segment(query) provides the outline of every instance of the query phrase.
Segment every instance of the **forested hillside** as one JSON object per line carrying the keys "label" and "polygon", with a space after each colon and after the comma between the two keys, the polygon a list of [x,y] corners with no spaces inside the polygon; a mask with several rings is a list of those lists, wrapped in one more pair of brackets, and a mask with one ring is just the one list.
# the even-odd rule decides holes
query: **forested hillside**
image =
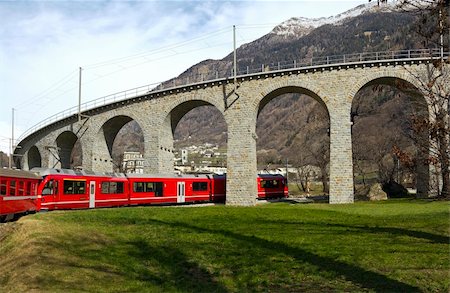
{"label": "forested hillside", "polygon": [[[237,51],[239,67],[256,67],[267,64],[321,56],[338,55],[354,53],[418,48],[422,46],[413,34],[410,25],[413,21],[412,16],[404,13],[379,11],[373,8],[355,17],[348,17],[336,23],[322,25],[317,27],[303,26],[301,22],[289,21],[275,28],[272,32],[253,42],[241,46]],[[287,94],[274,99],[263,108],[258,118],[257,131],[258,138],[257,142],[258,164],[260,168],[283,163],[287,159],[294,167],[309,164],[318,166],[326,173],[328,168],[329,146],[329,120],[327,111],[320,103],[309,97],[297,94]],[[408,114],[412,109],[409,97],[392,87],[379,85],[362,89],[354,99],[352,113],[353,120],[354,159],[362,161],[361,166],[355,165],[355,173],[377,173],[379,177],[383,177],[384,168],[392,168],[393,161],[392,150],[393,144],[414,150],[409,134]],[[192,110],[178,123],[174,136],[176,148],[208,142],[226,147],[226,124],[220,112],[211,106],[204,106]],[[117,158],[124,150],[143,150],[139,127],[132,122],[123,128],[115,143],[114,154]],[[232,53],[221,60],[206,60],[188,69],[177,78],[181,79],[210,71],[232,70]]]}

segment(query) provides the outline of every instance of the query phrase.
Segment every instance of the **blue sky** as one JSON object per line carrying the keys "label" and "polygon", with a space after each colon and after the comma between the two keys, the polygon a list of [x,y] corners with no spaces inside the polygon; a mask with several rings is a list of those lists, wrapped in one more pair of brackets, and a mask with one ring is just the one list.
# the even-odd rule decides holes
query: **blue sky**
{"label": "blue sky", "polygon": [[238,46],[256,39],[269,32],[278,24],[292,17],[307,17],[312,18],[332,16],[343,12],[367,1],[223,1],[29,1],[0,1],[0,72],[0,92],[2,104],[0,111],[0,150],[7,152],[11,136],[12,108],[15,108],[15,139],[26,130],[47,117],[78,104],[78,68],[83,67],[82,101],[86,102],[106,95],[136,87],[160,82],[176,76],[191,66],[205,59],[221,59],[232,51],[232,26],[236,24]]}

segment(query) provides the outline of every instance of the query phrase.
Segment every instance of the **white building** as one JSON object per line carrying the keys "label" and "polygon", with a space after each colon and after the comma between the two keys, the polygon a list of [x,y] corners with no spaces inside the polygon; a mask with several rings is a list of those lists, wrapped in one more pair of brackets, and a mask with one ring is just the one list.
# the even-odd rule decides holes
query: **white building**
{"label": "white building", "polygon": [[122,164],[123,170],[126,173],[134,173],[143,174],[144,172],[144,160],[142,154],[139,152],[124,152],[123,160]]}
{"label": "white building", "polygon": [[186,149],[182,149],[181,152],[181,164],[183,165],[187,164],[188,160],[188,150]]}

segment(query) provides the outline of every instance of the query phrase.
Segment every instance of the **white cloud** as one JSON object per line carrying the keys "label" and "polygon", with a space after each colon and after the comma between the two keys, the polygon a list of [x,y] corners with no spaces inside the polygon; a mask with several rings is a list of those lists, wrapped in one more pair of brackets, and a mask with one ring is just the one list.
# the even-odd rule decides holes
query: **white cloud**
{"label": "white cloud", "polygon": [[[155,1],[127,2],[123,1],[53,2],[0,2],[0,16],[2,23],[0,30],[0,97],[2,104],[0,112],[0,150],[6,150],[4,140],[11,136],[11,108],[16,108],[16,137],[25,130],[45,118],[65,109],[76,105],[78,100],[78,67],[83,66],[83,102],[119,91],[168,79],[179,74],[192,65],[202,60],[224,58],[232,49],[232,24],[238,25],[238,45],[255,39],[270,31],[276,24],[295,16],[317,17],[336,14],[366,1],[328,1],[326,5],[312,1],[224,1]],[[116,59],[107,66],[93,66],[101,62]],[[175,44],[170,50],[159,50]],[[117,59],[132,55],[134,58]]]}

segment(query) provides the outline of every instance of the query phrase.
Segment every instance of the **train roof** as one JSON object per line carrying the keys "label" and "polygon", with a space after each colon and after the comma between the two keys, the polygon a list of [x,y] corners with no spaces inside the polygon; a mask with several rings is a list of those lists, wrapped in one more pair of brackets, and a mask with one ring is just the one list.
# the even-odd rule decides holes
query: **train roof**
{"label": "train roof", "polygon": [[42,177],[37,174],[38,173],[32,171],[28,171],[16,169],[10,169],[0,168],[0,176],[3,177],[12,177],[28,179],[41,179]]}
{"label": "train roof", "polygon": [[133,173],[129,173],[125,175],[129,178],[159,178],[163,179],[178,178],[193,179],[197,178],[202,179],[208,179],[212,177],[216,177],[218,175],[212,175],[200,174],[196,175],[192,174],[185,174],[181,175],[175,174],[145,174]]}
{"label": "train roof", "polygon": [[259,177],[263,178],[267,178],[280,177],[284,177],[283,175],[279,174],[258,174]]}
{"label": "train roof", "polygon": [[88,176],[105,177],[109,177],[126,178],[126,176],[122,173],[109,173],[95,172],[87,170],[78,170],[66,169],[46,168],[33,168],[32,171],[38,173],[42,176],[53,175],[61,175],[82,176]]}
{"label": "train roof", "polygon": [[121,173],[95,172],[87,170],[58,169],[54,168],[33,168],[32,172],[39,174],[42,176],[53,175],[83,176],[109,177],[122,178],[159,178],[163,179],[176,178],[183,178],[187,179],[189,178],[193,179],[197,178],[201,179],[216,178],[224,177],[224,175],[208,174],[210,175],[202,174],[185,174],[181,175],[175,174],[150,174],[128,173],[127,174]]}
{"label": "train roof", "polygon": [[[162,178],[160,179],[179,178],[193,179],[197,178],[201,179],[218,178],[225,178],[226,174],[222,175],[214,174],[184,174],[180,175],[172,173],[162,174],[150,174],[130,173],[126,174],[122,173],[95,172],[87,170],[58,169],[56,168],[34,168],[30,171],[17,170],[9,169],[0,169],[0,175],[5,176],[19,177],[30,178],[40,178],[40,176],[55,175],[84,176],[108,177],[121,178]],[[283,178],[284,176],[280,174],[258,174],[258,177],[263,178],[274,178],[279,177]],[[8,173],[13,175],[6,175],[7,172],[10,172]]]}

